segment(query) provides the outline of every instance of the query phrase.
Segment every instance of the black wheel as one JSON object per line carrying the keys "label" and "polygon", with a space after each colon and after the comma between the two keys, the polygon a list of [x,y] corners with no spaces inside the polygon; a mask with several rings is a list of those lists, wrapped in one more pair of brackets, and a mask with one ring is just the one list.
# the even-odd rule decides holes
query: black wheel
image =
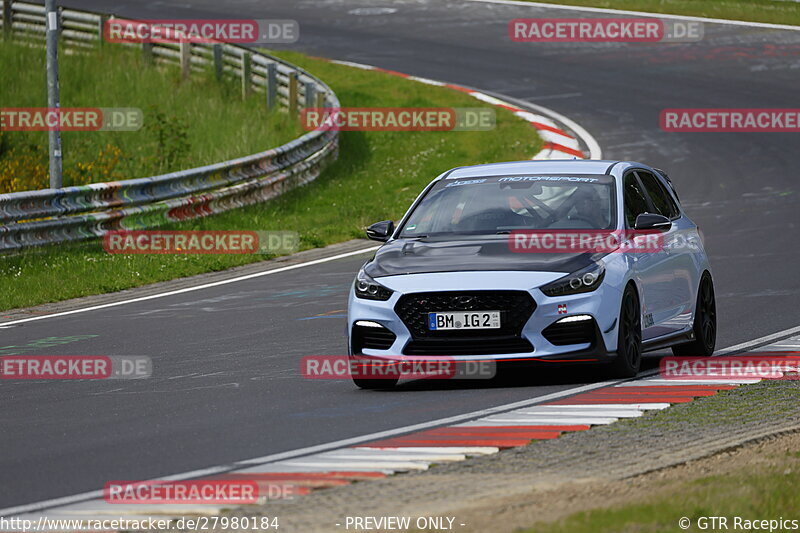
{"label": "black wheel", "polygon": [[399,380],[397,379],[363,379],[352,377],[354,384],[362,389],[375,390],[386,390],[394,388]]}
{"label": "black wheel", "polygon": [[715,298],[712,277],[706,272],[701,279],[698,292],[693,329],[695,340],[691,342],[672,347],[673,355],[678,356],[702,356],[707,357],[712,355],[715,348],[717,327]]}
{"label": "black wheel", "polygon": [[633,377],[638,373],[641,365],[642,348],[641,317],[639,300],[636,291],[632,285],[627,285],[623,295],[619,319],[617,354],[616,358],[611,365],[611,373],[616,377]]}

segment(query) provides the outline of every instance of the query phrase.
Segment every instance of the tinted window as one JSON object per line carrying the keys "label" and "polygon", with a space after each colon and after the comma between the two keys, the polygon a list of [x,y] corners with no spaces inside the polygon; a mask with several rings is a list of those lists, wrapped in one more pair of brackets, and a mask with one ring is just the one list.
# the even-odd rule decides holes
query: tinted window
{"label": "tinted window", "polygon": [[649,208],[645,197],[636,178],[634,173],[628,173],[624,179],[624,193],[625,215],[627,226],[633,228],[635,224],[636,217],[640,214],[648,212]]}
{"label": "tinted window", "polygon": [[665,187],[657,178],[650,173],[646,172],[638,172],[640,179],[652,202],[657,213],[672,219],[678,216],[679,212],[677,206]]}
{"label": "tinted window", "polygon": [[496,234],[527,229],[610,229],[616,225],[613,177],[605,175],[514,175],[440,180],[430,190],[413,212],[401,231],[401,237],[430,236],[441,236],[461,234]]}

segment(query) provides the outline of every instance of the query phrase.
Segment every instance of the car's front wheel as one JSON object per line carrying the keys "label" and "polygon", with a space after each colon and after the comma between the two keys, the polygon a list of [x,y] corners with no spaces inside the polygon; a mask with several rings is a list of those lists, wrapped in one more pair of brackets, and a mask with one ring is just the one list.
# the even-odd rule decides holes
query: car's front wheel
{"label": "car's front wheel", "polygon": [[678,356],[695,356],[708,357],[712,355],[715,349],[717,328],[715,295],[711,275],[706,272],[701,279],[698,292],[693,328],[695,340],[689,343],[682,344],[672,347],[673,355]]}
{"label": "car's front wheel", "polygon": [[629,284],[625,289],[622,300],[619,319],[617,355],[611,366],[611,372],[616,377],[633,377],[638,373],[641,365],[642,349],[641,315],[638,295],[634,287]]}

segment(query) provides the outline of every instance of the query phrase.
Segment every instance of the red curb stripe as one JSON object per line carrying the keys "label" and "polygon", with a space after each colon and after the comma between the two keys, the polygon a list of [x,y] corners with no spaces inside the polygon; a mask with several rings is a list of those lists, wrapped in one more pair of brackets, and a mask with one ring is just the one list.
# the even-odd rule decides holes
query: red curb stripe
{"label": "red curb stripe", "polygon": [[528,430],[517,430],[513,428],[504,430],[473,430],[470,428],[442,428],[439,430],[434,430],[420,434],[416,434],[414,438],[425,438],[429,436],[474,437],[499,437],[539,439],[551,439],[559,437],[562,432],[556,431]]}
{"label": "red curb stripe", "polygon": [[468,94],[470,94],[477,91],[460,86],[446,83],[445,86],[451,89]]}
{"label": "red curb stripe", "polygon": [[564,152],[579,157],[584,158],[584,154],[580,151],[557,143],[549,142],[545,142],[542,148],[558,151]]}
{"label": "red curb stripe", "polygon": [[539,122],[532,121],[531,124],[537,129],[549,131],[562,135],[569,138],[573,138],[564,131],[556,127],[547,125]]}
{"label": "red curb stripe", "polygon": [[396,71],[391,70],[378,67],[373,67],[373,70],[384,73],[404,78],[406,78],[410,77],[410,75]]}
{"label": "red curb stripe", "polygon": [[530,439],[476,439],[465,438],[458,440],[419,440],[397,439],[389,439],[363,445],[366,447],[391,448],[414,447],[487,447],[508,448],[529,445]]}

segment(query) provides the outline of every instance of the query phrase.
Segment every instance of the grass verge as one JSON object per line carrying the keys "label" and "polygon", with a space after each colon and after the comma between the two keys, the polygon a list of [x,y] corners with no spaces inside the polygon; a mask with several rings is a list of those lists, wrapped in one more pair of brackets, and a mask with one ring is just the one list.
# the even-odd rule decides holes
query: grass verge
{"label": "grass verge", "polygon": [[[290,192],[267,203],[165,227],[171,229],[214,230],[286,230],[300,232],[302,250],[364,236],[363,228],[374,221],[399,218],[425,185],[443,171],[456,166],[506,160],[528,159],[539,151],[542,143],[535,130],[508,111],[497,108],[497,127],[491,131],[453,132],[342,132],[339,158],[315,182]],[[23,307],[88,295],[116,291],[149,283],[224,269],[261,260],[264,256],[242,255],[108,255],[96,241],[33,249],[0,258],[0,309]],[[461,93],[383,74],[333,64],[294,53],[280,53],[287,59],[318,75],[336,90],[343,106],[374,107],[491,107]]]}
{"label": "grass verge", "polygon": [[[118,46],[107,46],[79,54],[71,54],[62,49],[59,57],[61,107],[117,108],[140,108],[144,115],[144,126],[137,131],[62,132],[64,186],[139,178],[213,163],[246,155],[285,143],[303,132],[285,113],[268,113],[262,96],[255,94],[243,100],[239,83],[232,79],[217,81],[211,72],[195,73],[188,81],[182,81],[178,67],[147,65],[139,50]],[[48,132],[7,131],[0,133],[0,193],[48,188]],[[46,107],[45,48],[4,41],[0,43],[0,70],[3,80],[0,86],[0,107]]]}
{"label": "grass verge", "polygon": [[[768,23],[795,25],[800,25],[800,3],[784,0],[546,0],[546,3],[562,4],[566,6],[580,6],[639,11],[666,14],[671,14]],[[525,0],[533,2],[537,0]]]}
{"label": "grass verge", "polygon": [[[754,524],[745,521],[780,519],[798,520],[793,526],[771,527],[773,531],[800,529],[800,490],[800,434],[792,433],[657,472],[653,472],[627,482],[637,489],[628,489],[632,496],[629,503],[574,513],[552,523],[540,522],[524,533],[580,533],[659,532],[723,530],[753,531],[770,530],[770,525]],[[784,420],[797,418],[800,389],[791,381],[765,381],[687,404],[681,404],[651,416],[619,422],[606,428],[634,435],[637,429],[655,430],[664,435],[680,431],[727,431],[757,420],[767,424],[770,419]],[[727,528],[713,525],[709,517],[724,517],[727,521]],[[689,527],[681,528],[679,522],[682,518]]]}

